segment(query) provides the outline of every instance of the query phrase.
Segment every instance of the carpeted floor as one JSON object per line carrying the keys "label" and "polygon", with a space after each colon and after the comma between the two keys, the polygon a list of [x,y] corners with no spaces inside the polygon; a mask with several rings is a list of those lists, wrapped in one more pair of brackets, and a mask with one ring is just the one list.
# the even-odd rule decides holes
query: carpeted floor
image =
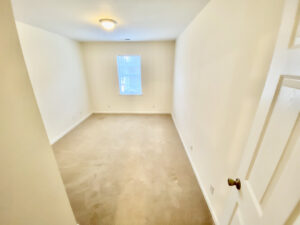
{"label": "carpeted floor", "polygon": [[80,225],[213,225],[208,209],[172,120],[169,115],[120,115],[94,114],[53,146],[56,157],[76,219]]}

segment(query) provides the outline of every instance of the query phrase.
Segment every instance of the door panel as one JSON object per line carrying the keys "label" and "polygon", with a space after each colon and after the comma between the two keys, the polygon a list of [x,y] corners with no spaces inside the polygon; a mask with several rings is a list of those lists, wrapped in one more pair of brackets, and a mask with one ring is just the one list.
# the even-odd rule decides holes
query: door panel
{"label": "door panel", "polygon": [[236,208],[235,208],[233,216],[231,220],[230,225],[244,225],[243,221],[242,223],[243,220],[241,216],[241,214],[237,205],[236,204]]}
{"label": "door panel", "polygon": [[[249,167],[249,171],[243,180],[242,189],[239,194],[237,207],[233,212],[231,224],[241,224],[241,218],[243,217],[246,225],[258,224],[269,225],[280,225],[287,224],[291,215],[298,218],[299,214],[300,184],[299,180],[300,172],[300,81],[297,77],[293,78],[288,77],[282,79],[278,93],[275,97],[273,102],[273,106],[266,121],[267,125],[262,134],[261,142],[258,146],[257,154],[254,154],[252,159],[253,165]],[[291,224],[299,223],[299,218],[296,222]]]}
{"label": "door panel", "polygon": [[269,120],[267,128],[264,133],[264,137],[259,147],[258,154],[255,160],[252,170],[246,178],[249,182],[253,188],[253,191],[256,197],[258,202],[262,203],[264,195],[271,180],[282,156],[287,149],[285,148],[290,138],[299,114],[300,100],[299,91],[300,90],[284,86],[283,86],[280,91],[278,98],[275,102],[275,106],[270,118],[266,118]]}
{"label": "door panel", "polygon": [[225,225],[235,224],[252,225],[300,225],[300,65],[300,45],[296,47],[290,45],[291,41],[295,39],[293,35],[294,31],[299,19],[299,0],[285,0],[282,21],[274,54],[268,77],[252,127],[238,174],[242,184],[241,190],[233,190],[227,204],[222,222]]}
{"label": "door panel", "polygon": [[288,220],[287,221],[285,225],[300,225],[300,202],[298,202],[298,203],[291,215],[290,215]]}

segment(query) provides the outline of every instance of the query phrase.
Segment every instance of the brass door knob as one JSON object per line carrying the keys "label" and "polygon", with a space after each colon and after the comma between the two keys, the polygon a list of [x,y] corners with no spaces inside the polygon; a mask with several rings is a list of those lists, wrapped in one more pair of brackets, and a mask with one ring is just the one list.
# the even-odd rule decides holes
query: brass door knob
{"label": "brass door knob", "polygon": [[228,185],[231,186],[236,186],[236,187],[239,191],[241,188],[241,182],[239,178],[236,179],[236,180],[229,178],[228,179]]}

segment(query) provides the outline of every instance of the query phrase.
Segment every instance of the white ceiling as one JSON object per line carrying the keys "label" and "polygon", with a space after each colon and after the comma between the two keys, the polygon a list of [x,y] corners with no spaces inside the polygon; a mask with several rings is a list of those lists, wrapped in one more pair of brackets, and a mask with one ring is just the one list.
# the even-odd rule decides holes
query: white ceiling
{"label": "white ceiling", "polygon": [[[47,30],[60,34],[79,41],[121,41],[128,38],[134,41],[165,40],[171,40],[176,38],[185,28],[189,23],[206,4],[210,0],[12,0],[16,20],[46,29]],[[98,21],[102,17],[115,19],[118,23],[115,30],[111,32],[104,31]]]}

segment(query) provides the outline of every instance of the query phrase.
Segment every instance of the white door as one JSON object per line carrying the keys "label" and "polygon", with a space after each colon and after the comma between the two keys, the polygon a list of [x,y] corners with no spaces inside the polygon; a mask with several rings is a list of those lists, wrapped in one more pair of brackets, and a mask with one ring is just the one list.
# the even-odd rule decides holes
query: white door
{"label": "white door", "polygon": [[238,174],[241,181],[241,189],[237,190],[234,186],[227,188],[232,188],[231,195],[226,207],[224,215],[221,221],[221,225],[300,225],[300,46],[299,48],[293,44],[296,36],[299,17],[299,0],[285,0],[281,25],[273,58],[266,83],[251,130]]}

